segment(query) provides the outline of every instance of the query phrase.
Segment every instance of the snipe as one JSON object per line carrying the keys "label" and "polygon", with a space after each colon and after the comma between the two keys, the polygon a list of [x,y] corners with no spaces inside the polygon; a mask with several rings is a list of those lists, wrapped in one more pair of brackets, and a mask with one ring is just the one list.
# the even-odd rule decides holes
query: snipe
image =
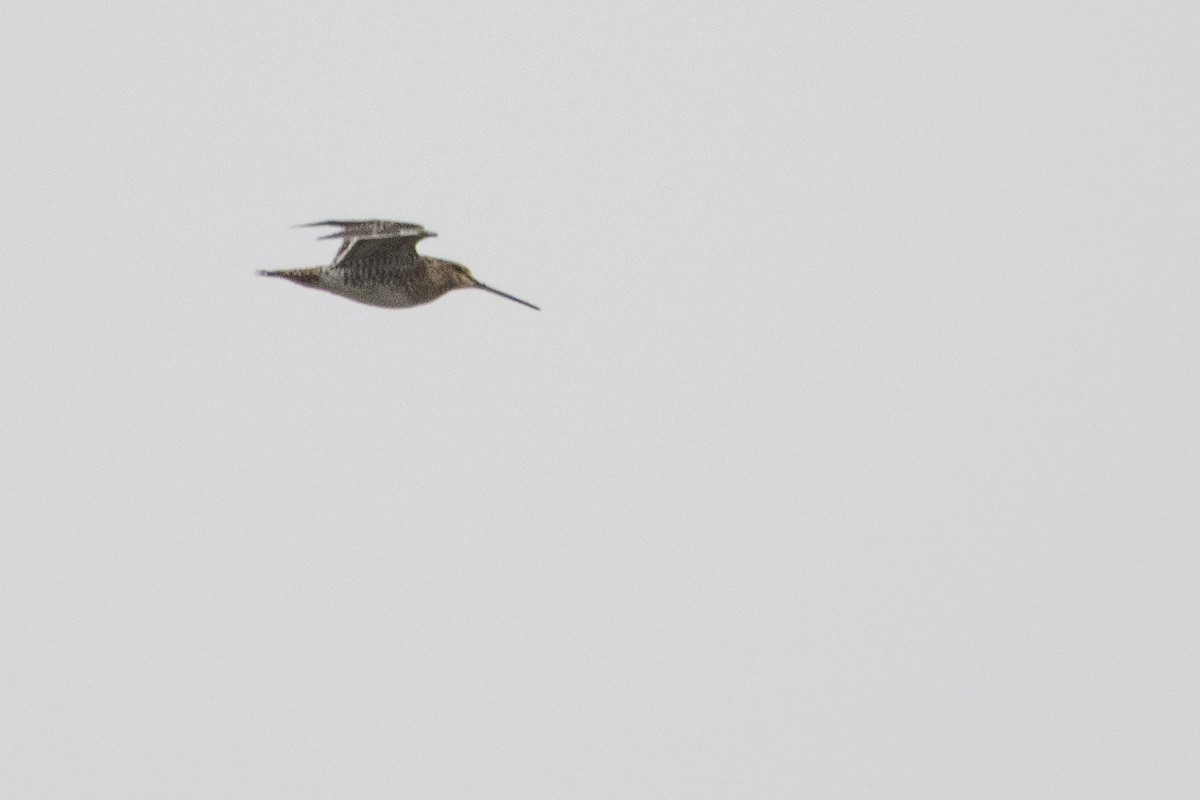
{"label": "snipe", "polygon": [[417,242],[437,235],[416,224],[384,220],[363,220],[349,221],[327,220],[298,227],[337,226],[340,230],[318,238],[343,240],[339,249],[329,266],[259,271],[260,275],[285,278],[300,285],[323,290],[366,304],[394,308],[404,308],[430,302],[456,288],[479,288],[537,310],[537,306],[489,286],[475,279],[467,268],[452,261],[421,255],[416,252]]}

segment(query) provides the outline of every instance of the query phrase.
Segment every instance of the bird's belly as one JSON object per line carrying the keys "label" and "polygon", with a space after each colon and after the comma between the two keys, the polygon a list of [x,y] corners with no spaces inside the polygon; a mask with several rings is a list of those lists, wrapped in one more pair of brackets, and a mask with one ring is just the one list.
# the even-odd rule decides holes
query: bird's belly
{"label": "bird's belly", "polygon": [[389,308],[405,308],[417,305],[427,301],[423,299],[415,299],[402,288],[393,284],[373,283],[348,283],[336,280],[322,281],[321,288],[340,296],[365,304]]}

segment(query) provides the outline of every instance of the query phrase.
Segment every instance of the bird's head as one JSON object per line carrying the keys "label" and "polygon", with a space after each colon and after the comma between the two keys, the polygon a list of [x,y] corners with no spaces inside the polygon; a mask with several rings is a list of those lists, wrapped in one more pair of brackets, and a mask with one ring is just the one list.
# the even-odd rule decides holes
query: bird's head
{"label": "bird's head", "polygon": [[443,261],[444,268],[444,272],[450,283],[456,288],[463,288],[474,287],[477,282],[467,267],[452,261]]}
{"label": "bird's head", "polygon": [[444,274],[453,288],[478,288],[540,311],[538,307],[526,301],[493,288],[477,280],[466,267],[455,262],[444,260],[439,260]]}

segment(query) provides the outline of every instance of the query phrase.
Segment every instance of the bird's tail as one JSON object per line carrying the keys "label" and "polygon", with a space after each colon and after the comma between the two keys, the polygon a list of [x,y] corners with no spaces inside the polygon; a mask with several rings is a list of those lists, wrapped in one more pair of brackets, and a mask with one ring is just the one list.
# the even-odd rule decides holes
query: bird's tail
{"label": "bird's tail", "polygon": [[262,276],[275,277],[281,277],[302,285],[313,286],[319,283],[323,267],[310,267],[310,268],[267,270],[261,270],[257,273]]}

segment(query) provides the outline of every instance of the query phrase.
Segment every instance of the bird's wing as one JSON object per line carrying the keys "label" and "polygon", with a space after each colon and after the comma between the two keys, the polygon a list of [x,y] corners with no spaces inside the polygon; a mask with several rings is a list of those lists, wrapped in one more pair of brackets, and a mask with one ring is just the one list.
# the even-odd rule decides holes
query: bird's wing
{"label": "bird's wing", "polygon": [[329,220],[303,225],[297,227],[338,226],[341,230],[317,238],[324,239],[340,238],[343,242],[331,265],[349,267],[352,263],[379,262],[401,269],[413,266],[417,263],[416,245],[420,240],[437,235],[418,224],[385,220]]}

